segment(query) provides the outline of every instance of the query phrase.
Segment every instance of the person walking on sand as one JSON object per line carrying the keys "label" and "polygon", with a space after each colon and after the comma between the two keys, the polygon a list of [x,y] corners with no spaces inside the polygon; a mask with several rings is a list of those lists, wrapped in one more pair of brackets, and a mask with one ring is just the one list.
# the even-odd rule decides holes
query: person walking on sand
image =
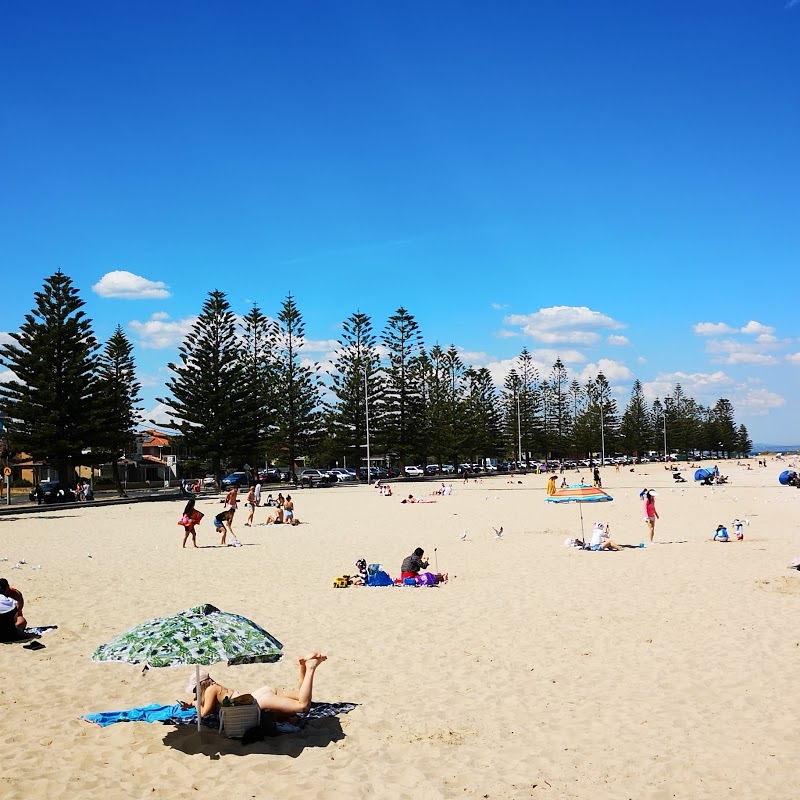
{"label": "person walking on sand", "polygon": [[185,548],[189,536],[191,535],[194,548],[197,548],[196,539],[196,526],[202,519],[204,515],[199,510],[195,509],[195,497],[190,497],[184,509],[183,515],[179,523],[183,526],[185,531],[182,545]]}
{"label": "person walking on sand", "polygon": [[594,483],[595,488],[602,488],[602,482],[600,474],[598,467],[594,467],[593,473],[593,477]]}
{"label": "person walking on sand", "polygon": [[546,491],[548,496],[554,495],[557,491],[556,486],[557,475],[554,473],[549,476]]}
{"label": "person walking on sand", "polygon": [[648,527],[649,537],[651,544],[654,540],[655,522],[659,517],[655,504],[655,498],[658,494],[650,489],[645,489],[639,494],[643,501],[644,519]]}

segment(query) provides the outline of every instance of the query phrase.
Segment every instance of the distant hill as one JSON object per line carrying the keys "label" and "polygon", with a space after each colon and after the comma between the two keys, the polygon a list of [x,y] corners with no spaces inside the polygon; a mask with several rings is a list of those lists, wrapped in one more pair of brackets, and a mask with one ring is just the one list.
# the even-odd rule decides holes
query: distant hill
{"label": "distant hill", "polygon": [[800,451],[800,445],[777,445],[758,442],[753,444],[752,452],[758,452],[762,453],[769,452],[793,452]]}

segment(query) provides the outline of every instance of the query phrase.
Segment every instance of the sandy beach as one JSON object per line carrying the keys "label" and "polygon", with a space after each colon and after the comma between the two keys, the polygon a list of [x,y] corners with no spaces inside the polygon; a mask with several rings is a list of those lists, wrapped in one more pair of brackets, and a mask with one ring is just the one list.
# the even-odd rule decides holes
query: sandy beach
{"label": "sandy beach", "polygon": [[[209,517],[220,508],[216,499],[201,500],[200,549],[181,549],[180,502],[88,507],[1,518],[0,573],[24,593],[29,625],[59,625],[40,639],[46,649],[31,652],[14,643],[0,646],[2,707],[0,798],[194,798],[206,790],[227,798],[279,797],[498,798],[797,798],[800,781],[795,765],[800,739],[793,700],[800,644],[795,622],[800,596],[800,573],[785,567],[800,551],[800,492],[777,484],[782,465],[771,461],[765,470],[720,463],[731,484],[715,488],[675,483],[661,464],[603,472],[604,483],[615,502],[582,507],[587,531],[595,519],[609,523],[614,540],[636,546],[645,534],[638,492],[647,485],[659,491],[656,545],[595,554],[561,546],[580,531],[579,507],[545,503],[545,476],[494,477],[466,485],[455,479],[453,494],[429,505],[401,505],[402,487],[389,499],[362,485],[295,492],[295,506],[303,525],[245,527],[242,507],[233,526],[244,547],[220,548]],[[316,675],[315,700],[359,703],[349,715],[311,722],[303,731],[244,746],[211,730],[127,722],[102,729],[79,719],[81,714],[173,701],[182,695],[191,667],[152,669],[90,661],[94,648],[137,623],[204,603],[254,619],[284,643],[285,658],[278,664],[210,668],[220,683],[242,689],[293,683],[299,656],[315,649],[329,656]],[[354,572],[356,558],[382,563],[395,576],[403,558],[419,545],[452,577],[445,587],[332,589],[333,577]],[[745,542],[712,543],[715,527],[746,517]],[[412,484],[417,497],[437,484]],[[497,542],[491,529],[501,524],[506,534]]]}

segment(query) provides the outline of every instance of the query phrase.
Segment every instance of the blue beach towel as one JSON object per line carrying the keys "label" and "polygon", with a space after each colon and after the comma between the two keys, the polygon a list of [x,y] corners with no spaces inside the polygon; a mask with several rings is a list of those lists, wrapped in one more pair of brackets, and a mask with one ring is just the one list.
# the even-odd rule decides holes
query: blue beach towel
{"label": "blue beach towel", "polygon": [[102,712],[84,715],[82,719],[105,727],[118,722],[175,722],[192,721],[196,720],[196,708],[185,709],[176,703],[169,705],[150,704],[146,706],[133,708],[121,711]]}

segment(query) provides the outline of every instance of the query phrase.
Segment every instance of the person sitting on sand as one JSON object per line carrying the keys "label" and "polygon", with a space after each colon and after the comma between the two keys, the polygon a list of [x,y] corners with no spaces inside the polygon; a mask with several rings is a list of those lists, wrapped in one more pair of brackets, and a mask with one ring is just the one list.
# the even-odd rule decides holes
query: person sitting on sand
{"label": "person sitting on sand", "polygon": [[284,522],[285,524],[296,525],[300,523],[299,519],[295,518],[294,511],[294,504],[291,495],[287,494],[283,508]]}
{"label": "person sitting on sand", "polygon": [[349,577],[349,584],[356,586],[364,586],[367,584],[368,576],[368,571],[366,559],[361,558],[356,561],[355,565],[357,569],[357,574]]}
{"label": "person sitting on sand", "polygon": [[727,530],[724,525],[718,525],[718,526],[713,537],[713,541],[729,542],[730,540]]}
{"label": "person sitting on sand", "polygon": [[[201,710],[201,718],[213,713],[219,713],[223,701],[226,697],[232,700],[244,694],[250,694],[261,710],[272,711],[277,721],[286,721],[298,714],[307,712],[311,706],[314,674],[319,665],[328,658],[317,651],[299,659],[299,672],[297,689],[293,691],[264,686],[248,693],[228,689],[215,682],[208,672],[201,670],[199,687]],[[197,693],[196,674],[192,673],[186,691],[194,696],[192,702],[180,701],[183,708],[195,708]]]}
{"label": "person sitting on sand", "polygon": [[1,595],[16,603],[14,619],[14,626],[19,633],[23,633],[27,626],[27,622],[23,614],[24,598],[21,592],[17,589],[10,586],[8,580],[4,578],[0,578],[0,595]]}
{"label": "person sitting on sand", "polygon": [[589,546],[589,549],[594,551],[605,550],[612,550],[617,551],[623,549],[610,539],[609,526],[598,522],[594,524]]}
{"label": "person sitting on sand", "polygon": [[[402,583],[405,579],[410,578],[419,581],[421,571],[428,569],[429,561],[424,559],[424,550],[421,548],[416,548],[412,554],[404,559],[401,566],[401,574],[398,582]],[[436,573],[433,577],[436,583],[447,582],[449,577],[447,573]]]}

